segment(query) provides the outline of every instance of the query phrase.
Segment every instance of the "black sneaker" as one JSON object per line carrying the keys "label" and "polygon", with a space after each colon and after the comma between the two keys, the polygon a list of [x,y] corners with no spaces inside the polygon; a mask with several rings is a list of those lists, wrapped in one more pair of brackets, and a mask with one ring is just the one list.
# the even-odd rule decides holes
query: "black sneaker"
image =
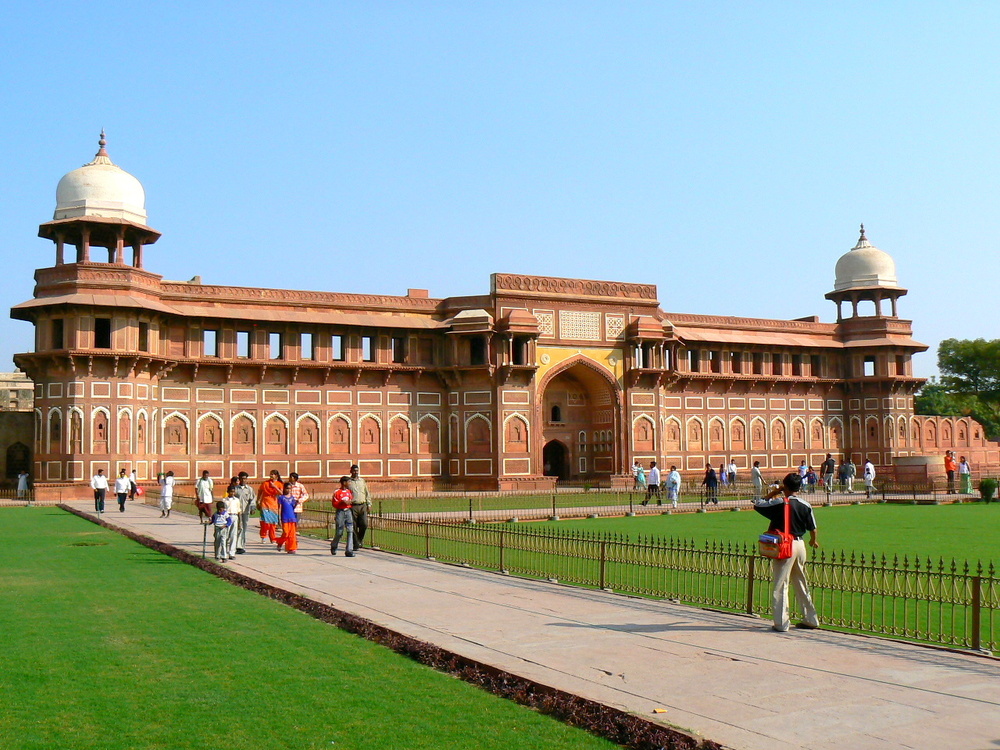
{"label": "black sneaker", "polygon": [[238,554],[245,554],[246,550],[244,549],[237,549],[236,552]]}
{"label": "black sneaker", "polygon": [[345,557],[353,557],[356,555],[352,552],[346,552],[345,555]]}

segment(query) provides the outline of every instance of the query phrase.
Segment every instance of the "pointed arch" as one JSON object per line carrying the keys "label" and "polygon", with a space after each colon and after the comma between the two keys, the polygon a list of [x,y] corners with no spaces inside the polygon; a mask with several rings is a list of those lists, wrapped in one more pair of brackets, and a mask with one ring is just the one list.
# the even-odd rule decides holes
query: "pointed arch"
{"label": "pointed arch", "polygon": [[826,448],[827,444],[824,425],[822,419],[815,417],[810,420],[809,429],[809,447],[814,450],[821,450]]}
{"label": "pointed arch", "polygon": [[791,423],[791,436],[790,445],[793,450],[806,450],[808,434],[805,419],[801,417],[794,417]]}
{"label": "pointed arch", "polygon": [[350,416],[343,413],[337,413],[330,416],[327,421],[327,438],[328,454],[343,456],[352,454],[352,422]]}
{"label": "pointed arch", "polygon": [[640,414],[633,417],[632,424],[632,450],[636,452],[647,453],[653,452],[655,448],[655,423],[649,415],[644,414]]}
{"label": "pointed arch", "polygon": [[730,445],[730,450],[737,453],[742,452],[747,450],[747,425],[745,420],[740,417],[732,417],[729,423]]}
{"label": "pointed arch", "polygon": [[687,448],[689,452],[700,452],[704,450],[705,443],[704,438],[704,423],[700,417],[690,417],[687,421],[685,431]]}
{"label": "pointed arch", "polygon": [[832,451],[837,451],[842,449],[844,444],[843,439],[844,432],[843,423],[840,417],[831,417],[828,422],[828,433],[829,449]]}
{"label": "pointed arch", "polygon": [[34,422],[35,450],[36,454],[44,452],[43,451],[45,439],[44,437],[45,433],[43,428],[44,420],[41,408],[37,407],[34,410]]}
{"label": "pointed arch", "polygon": [[229,428],[230,444],[230,452],[239,455],[252,455],[256,453],[257,417],[253,414],[245,410],[232,415]]}
{"label": "pointed arch", "polygon": [[162,453],[170,455],[185,455],[189,453],[189,443],[190,419],[181,412],[174,411],[162,416]]}
{"label": "pointed arch", "polygon": [[367,455],[373,455],[382,453],[382,430],[383,424],[380,416],[372,413],[368,413],[359,418],[359,453]]}
{"label": "pointed arch", "polygon": [[490,421],[484,414],[476,413],[467,418],[465,422],[465,440],[466,452],[470,454],[489,454],[493,451],[492,434],[492,426]]}
{"label": "pointed arch", "polygon": [[283,455],[289,453],[288,446],[289,421],[287,417],[279,412],[272,412],[263,419],[264,455]]}
{"label": "pointed arch", "polygon": [[865,447],[873,447],[881,444],[880,435],[880,428],[878,418],[873,416],[868,416],[865,422]]}
{"label": "pointed arch", "polygon": [[419,454],[435,454],[441,451],[440,441],[441,425],[438,417],[432,414],[425,414],[417,421],[417,449]]}
{"label": "pointed arch", "polygon": [[720,417],[713,417],[709,420],[708,427],[708,434],[709,450],[714,451],[726,451],[726,434],[725,423]]}
{"label": "pointed arch", "polygon": [[61,407],[51,407],[47,413],[46,452],[50,454],[59,454],[63,452],[62,448],[63,444],[63,420]]}
{"label": "pointed arch", "polygon": [[300,455],[318,455],[320,451],[320,418],[310,411],[296,417],[295,424],[295,452]]}
{"label": "pointed arch", "polygon": [[197,454],[216,455],[222,454],[223,438],[223,424],[221,416],[214,412],[206,412],[198,417],[196,421],[197,449]]}
{"label": "pointed arch", "polygon": [[770,428],[771,438],[771,450],[780,451],[788,450],[788,428],[784,418],[780,417],[772,419]]}
{"label": "pointed arch", "polygon": [[764,419],[760,417],[755,417],[751,420],[750,427],[750,433],[751,449],[757,451],[766,450],[768,429]]}
{"label": "pointed arch", "polygon": [[[504,453],[529,453],[529,422],[522,414],[515,413],[506,417],[503,424],[504,448]],[[586,431],[580,431],[584,435],[582,439],[584,446],[586,443]]]}
{"label": "pointed arch", "polygon": [[76,406],[72,406],[69,410],[69,453],[76,455],[83,453],[83,435],[84,413],[80,407]]}
{"label": "pointed arch", "polygon": [[682,444],[682,432],[680,420],[674,416],[670,416],[665,419],[662,432],[663,440],[663,447],[665,451],[676,452],[680,452]]}
{"label": "pointed arch", "polygon": [[110,439],[109,435],[111,420],[111,416],[109,410],[104,407],[95,407],[91,413],[91,453],[101,455],[108,455],[110,447]]}
{"label": "pointed arch", "polygon": [[145,456],[149,451],[149,444],[148,446],[149,432],[148,427],[149,421],[147,412],[145,408],[141,408],[135,413],[134,448],[135,455]]}
{"label": "pointed arch", "polygon": [[390,417],[388,425],[389,447],[389,452],[396,454],[407,454],[412,452],[412,442],[411,444],[412,427],[410,419],[405,415],[401,414],[397,414]]}

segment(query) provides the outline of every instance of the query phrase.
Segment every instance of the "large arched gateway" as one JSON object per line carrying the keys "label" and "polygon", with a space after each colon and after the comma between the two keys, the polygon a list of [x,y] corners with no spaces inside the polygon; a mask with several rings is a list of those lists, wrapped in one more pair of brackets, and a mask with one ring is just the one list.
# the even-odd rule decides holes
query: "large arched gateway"
{"label": "large arched gateway", "polygon": [[620,437],[621,423],[619,389],[611,375],[581,356],[571,360],[544,379],[541,385],[541,444],[546,474],[562,480],[605,479],[623,470]]}

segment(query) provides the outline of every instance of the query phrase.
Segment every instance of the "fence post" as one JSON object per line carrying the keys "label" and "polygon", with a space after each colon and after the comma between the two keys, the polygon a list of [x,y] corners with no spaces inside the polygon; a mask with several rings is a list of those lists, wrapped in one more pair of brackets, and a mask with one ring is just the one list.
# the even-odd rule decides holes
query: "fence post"
{"label": "fence post", "polygon": [[431,558],[430,543],[430,534],[429,530],[430,526],[426,521],[424,524],[425,534],[425,558],[429,559]]}
{"label": "fence post", "polygon": [[554,492],[551,497],[552,509],[552,514],[551,514],[553,518],[557,517],[556,500],[556,495]]}
{"label": "fence post", "polygon": [[599,587],[604,590],[607,586],[606,585],[607,541],[603,539],[600,544],[600,580]]}
{"label": "fence post", "polygon": [[505,569],[504,560],[504,539],[505,529],[501,527],[499,534],[499,571],[503,573]]}
{"label": "fence post", "polygon": [[981,649],[981,638],[980,634],[981,626],[981,608],[982,580],[981,576],[972,576],[972,583],[971,643],[972,649],[977,651]]}
{"label": "fence post", "polygon": [[473,500],[471,496],[468,499],[469,506],[468,517],[471,523],[473,519]]}
{"label": "fence post", "polygon": [[748,570],[747,587],[746,606],[745,610],[747,614],[753,614],[753,595],[755,571],[756,556],[750,555],[748,558]]}

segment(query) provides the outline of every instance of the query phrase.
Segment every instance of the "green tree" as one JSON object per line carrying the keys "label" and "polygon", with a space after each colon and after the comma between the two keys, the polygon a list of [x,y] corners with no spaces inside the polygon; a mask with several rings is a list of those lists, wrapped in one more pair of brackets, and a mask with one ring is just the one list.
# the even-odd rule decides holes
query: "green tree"
{"label": "green tree", "polygon": [[932,380],[923,387],[915,400],[915,411],[919,414],[950,416],[971,416],[984,425],[988,437],[995,439],[1000,435],[1000,340],[969,340],[947,339],[941,342],[938,352],[938,366],[942,376],[939,381]]}

